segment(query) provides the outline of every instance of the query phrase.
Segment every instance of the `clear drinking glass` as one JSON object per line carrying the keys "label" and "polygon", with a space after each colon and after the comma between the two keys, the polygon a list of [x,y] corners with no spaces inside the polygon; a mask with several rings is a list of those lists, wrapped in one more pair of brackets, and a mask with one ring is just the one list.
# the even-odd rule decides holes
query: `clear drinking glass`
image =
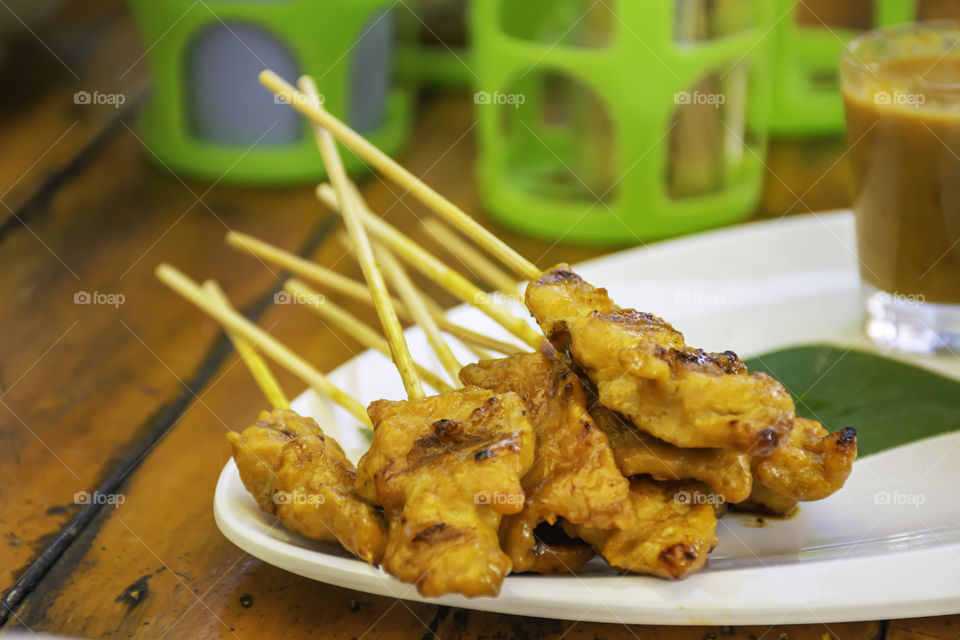
{"label": "clear drinking glass", "polygon": [[840,64],[854,192],[857,243],[867,318],[867,333],[882,346],[918,353],[960,353],[960,22],[931,22],[910,24],[873,31],[854,38],[845,48]]}

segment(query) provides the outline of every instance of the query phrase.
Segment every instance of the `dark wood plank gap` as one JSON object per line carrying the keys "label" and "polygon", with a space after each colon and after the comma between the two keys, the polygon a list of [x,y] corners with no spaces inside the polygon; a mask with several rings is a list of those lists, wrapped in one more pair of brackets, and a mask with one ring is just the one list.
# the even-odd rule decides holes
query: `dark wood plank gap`
{"label": "dark wood plank gap", "polygon": [[886,640],[889,632],[890,624],[889,620],[880,621],[877,636],[877,640]]}
{"label": "dark wood plank gap", "polygon": [[450,614],[451,610],[450,606],[440,605],[421,638],[421,640],[432,640],[439,637],[437,633],[440,626]]}
{"label": "dark wood plank gap", "polygon": [[122,123],[133,120],[147,93],[145,91],[132,100],[130,106],[123,109],[114,120],[101,131],[66,164],[55,170],[37,186],[36,190],[18,210],[0,222],[0,244],[13,230],[21,229],[44,211],[48,211],[50,202],[59,189],[65,186],[95,159],[114,137],[123,131]]}
{"label": "dark wood plank gap", "polygon": [[[136,469],[149,452],[176,424],[192,403],[194,399],[213,378],[234,348],[222,330],[202,362],[196,373],[187,384],[187,388],[170,404],[163,408],[156,417],[151,419],[152,425],[130,453],[123,457],[113,470],[95,491],[105,495],[118,493],[126,477]],[[58,535],[52,543],[0,597],[0,629],[7,623],[13,610],[36,586],[53,565],[70,547],[103,507],[108,505],[91,503],[83,507]],[[311,235],[298,253],[303,256],[309,256],[329,237],[337,224],[338,216],[328,215]],[[259,297],[243,314],[253,321],[257,321],[273,304],[275,294],[282,289],[282,285],[272,288]],[[283,282],[290,274],[284,273]]]}
{"label": "dark wood plank gap", "polygon": [[5,153],[0,160],[0,192],[5,206],[0,207],[0,221],[6,222],[12,211],[21,211],[50,175],[72,161],[106,128],[114,124],[120,115],[113,106],[78,105],[74,98],[78,90],[123,94],[127,100],[120,112],[126,111],[146,91],[148,82],[146,63],[128,66],[142,55],[145,45],[122,0],[89,0],[83,3],[61,3],[46,20],[38,21],[31,32],[24,29],[10,35],[4,42],[5,57],[0,62],[0,78],[5,86],[11,87],[11,99],[0,104],[0,135]]}

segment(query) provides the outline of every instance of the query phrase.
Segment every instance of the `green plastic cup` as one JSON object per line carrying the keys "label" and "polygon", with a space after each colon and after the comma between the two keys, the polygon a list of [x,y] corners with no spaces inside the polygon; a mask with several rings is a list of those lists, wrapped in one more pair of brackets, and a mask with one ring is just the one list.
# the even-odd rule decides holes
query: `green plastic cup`
{"label": "green plastic cup", "polygon": [[669,2],[665,0],[622,0],[602,3],[568,0],[474,0],[470,14],[473,66],[479,78],[474,98],[479,126],[479,181],[482,200],[493,216],[505,224],[540,237],[587,243],[631,243],[687,233],[741,220],[755,209],[762,183],[769,105],[769,40],[762,37],[773,21],[769,2],[731,0],[726,10],[705,17],[702,2]]}
{"label": "green plastic cup", "polygon": [[[152,77],[152,90],[138,122],[150,157],[180,173],[209,180],[245,183],[275,184],[314,181],[324,177],[324,169],[308,126],[298,114],[258,84],[257,75],[265,67],[292,81],[305,72],[315,77],[326,109],[364,133],[373,143],[388,152],[396,152],[406,139],[411,119],[412,90],[394,84],[391,65],[394,37],[392,3],[387,0],[326,0],[246,1],[208,0],[199,4],[183,0],[131,0],[135,18],[143,35]],[[353,154],[343,155],[349,171],[363,167]]]}
{"label": "green plastic cup", "polygon": [[796,135],[839,134],[844,130],[843,102],[839,86],[838,59],[847,41],[862,30],[913,21],[917,11],[917,0],[870,0],[849,4],[838,3],[834,8],[848,14],[863,13],[866,20],[860,24],[830,25],[830,17],[820,12],[815,4],[804,6],[809,15],[806,25],[798,24],[798,12],[800,5],[796,0],[777,0],[777,18],[770,37],[774,43],[774,73],[772,81],[772,110],[770,128],[773,134]]}

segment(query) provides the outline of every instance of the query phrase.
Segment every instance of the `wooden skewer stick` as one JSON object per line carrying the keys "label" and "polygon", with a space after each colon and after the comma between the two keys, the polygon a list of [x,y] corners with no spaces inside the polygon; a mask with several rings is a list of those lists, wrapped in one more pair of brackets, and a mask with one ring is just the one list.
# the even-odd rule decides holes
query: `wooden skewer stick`
{"label": "wooden skewer stick", "polygon": [[[480,360],[488,359],[492,357],[489,352],[473,343],[470,336],[464,336],[461,332],[467,332],[479,336],[474,332],[449,322],[446,318],[446,314],[443,308],[417,287],[417,291],[433,320],[441,330],[449,334],[463,342],[465,347],[469,350]],[[401,319],[415,323],[420,324],[411,318],[411,314],[406,309],[406,305],[394,298],[394,304]],[[351,254],[353,254],[353,245],[348,235],[339,231],[336,236],[341,245]],[[520,350],[514,347],[511,351],[502,353],[513,353]]]}
{"label": "wooden skewer stick", "polygon": [[[493,350],[506,354],[518,353],[524,349],[501,342],[460,326],[447,320],[445,311],[439,304],[421,291],[423,295],[423,300],[433,318],[444,332],[460,340],[479,360],[490,359],[492,355],[480,345],[481,343],[471,339],[459,332],[466,332],[484,339],[491,340],[501,345]],[[503,348],[509,348],[511,351],[499,351]]]}
{"label": "wooden skewer stick", "polygon": [[[535,350],[539,350],[544,344],[544,337],[524,321],[511,313],[504,307],[494,302],[488,294],[470,282],[460,274],[426,251],[403,234],[364,207],[360,207],[356,212],[363,225],[367,226],[374,235],[393,250],[408,263],[461,300],[475,306]],[[336,194],[329,184],[322,184],[317,187],[317,196],[326,206],[338,211]]]}
{"label": "wooden skewer stick", "polygon": [[[343,220],[356,248],[356,254],[369,289],[395,364],[402,379],[409,400],[426,397],[424,392],[411,355],[385,283],[374,258],[365,227],[360,217],[360,194],[352,189],[333,136],[322,126],[314,124],[313,128],[316,141],[335,192]],[[312,103],[319,104],[318,93],[313,79],[308,76],[300,76],[299,86],[303,94],[310,97]]]}
{"label": "wooden skewer stick", "polygon": [[462,341],[482,359],[489,358],[489,353],[477,353],[477,348],[490,350],[501,354],[510,355],[526,351],[523,347],[488,336],[448,320],[442,308],[427,297],[426,301],[431,313],[441,330]]}
{"label": "wooden skewer stick", "polygon": [[428,218],[422,221],[422,226],[430,234],[444,247],[446,251],[457,258],[471,271],[489,285],[508,296],[515,297],[517,293],[517,282],[508,274],[478,251],[461,237],[450,229],[437,218]]}
{"label": "wooden skewer stick", "polygon": [[[372,305],[372,299],[368,288],[365,284],[331,270],[251,236],[237,231],[229,231],[226,237],[227,244],[292,272],[301,278],[305,278],[350,297]],[[489,337],[451,322],[444,316],[442,310],[432,309],[435,319],[444,331],[465,342],[491,350],[498,353],[512,354],[523,350],[515,345]],[[396,312],[407,321],[414,321],[398,299],[392,299]]]}
{"label": "wooden skewer stick", "polygon": [[[372,304],[372,299],[366,284],[332,270],[242,232],[231,231],[226,234],[226,241],[228,245],[286,269],[303,278],[307,278],[317,283],[355,299]],[[399,300],[392,299],[398,315],[406,315],[406,320],[411,320]]]}
{"label": "wooden skewer stick", "polygon": [[492,358],[492,354],[488,351],[482,348],[470,343],[464,342],[464,346],[472,353],[477,360],[484,360]]}
{"label": "wooden skewer stick", "polygon": [[393,287],[402,299],[417,323],[423,330],[430,345],[440,362],[457,387],[463,386],[459,381],[459,373],[462,366],[444,339],[437,324],[425,304],[421,293],[416,287],[403,267],[391,253],[380,244],[374,244],[374,250],[378,260]]}
{"label": "wooden skewer stick", "polygon": [[[271,405],[275,409],[289,409],[289,402],[266,362],[247,340],[231,329],[225,329],[226,333],[257,384]],[[224,292],[215,281],[208,280],[202,286],[212,300],[228,311],[235,311]]]}
{"label": "wooden skewer stick", "polygon": [[161,264],[156,269],[157,277],[175,291],[211,316],[228,329],[247,340],[259,351],[300,378],[319,393],[341,406],[368,427],[372,425],[363,405],[355,399],[338,388],[316,369],[262,329],[235,311],[229,310],[212,301],[208,295],[194,282],[177,269],[167,264]]}
{"label": "wooden skewer stick", "polygon": [[376,147],[347,125],[329,113],[316,101],[312,101],[272,71],[265,70],[259,74],[260,83],[276,94],[285,97],[290,105],[313,122],[327,130],[361,158],[403,187],[448,222],[453,225],[520,276],[526,278],[535,278],[542,273],[536,266],[524,258],[467,214]]}
{"label": "wooden skewer stick", "polygon": [[[284,285],[284,289],[299,300],[304,301],[306,305],[330,325],[352,337],[366,347],[376,350],[388,358],[392,357],[389,345],[383,337],[358,318],[338,305],[328,300],[321,301],[321,295],[301,281],[294,279],[289,279]],[[422,380],[440,393],[453,389],[446,381],[421,365],[415,363],[416,368]]]}
{"label": "wooden skewer stick", "polygon": [[[294,254],[269,244],[252,236],[236,231],[230,231],[226,236],[227,244],[276,265],[289,270],[300,277],[306,278],[350,297],[372,305],[372,299],[366,285]],[[447,320],[442,309],[432,301],[428,299],[433,314],[441,328],[446,332],[467,343],[489,349],[498,353],[509,354],[516,353],[523,350],[513,344],[492,338],[461,326]],[[399,300],[391,298],[396,311],[404,320],[413,322],[412,318]]]}

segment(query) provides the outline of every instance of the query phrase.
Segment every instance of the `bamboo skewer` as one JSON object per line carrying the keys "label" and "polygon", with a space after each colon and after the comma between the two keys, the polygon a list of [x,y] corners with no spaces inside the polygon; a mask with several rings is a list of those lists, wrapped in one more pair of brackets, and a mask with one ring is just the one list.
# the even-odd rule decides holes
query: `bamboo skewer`
{"label": "bamboo skewer", "polygon": [[[300,277],[305,278],[367,304],[372,304],[370,293],[365,284],[262,241],[252,236],[236,231],[231,231],[225,236],[228,245],[288,270]],[[431,305],[431,311],[442,330],[467,343],[504,354],[512,354],[523,350],[516,345],[489,337],[451,322],[443,314],[442,308],[438,311],[435,305]],[[399,300],[392,299],[396,312],[407,321],[413,320],[405,308]]]}
{"label": "bamboo skewer", "polygon": [[265,69],[259,76],[260,83],[276,94],[285,97],[288,103],[313,122],[328,131],[362,159],[399,184],[448,222],[453,225],[520,276],[526,278],[535,278],[541,274],[540,270],[455,205],[380,150],[347,125],[329,113],[316,101],[308,100],[305,95],[271,71]]}
{"label": "bamboo skewer", "polygon": [[462,366],[444,339],[437,324],[428,310],[421,293],[415,286],[404,269],[392,254],[381,245],[375,244],[374,248],[379,262],[388,278],[419,326],[422,328],[431,347],[442,365],[457,387],[462,386],[459,381],[459,373]]}
{"label": "bamboo skewer", "polygon": [[[515,316],[502,306],[495,303],[488,294],[470,282],[460,274],[426,251],[403,234],[364,207],[360,207],[354,212],[366,227],[380,240],[387,245],[408,263],[461,300],[475,306],[535,350],[539,350],[544,344],[544,337],[521,319]],[[329,184],[320,184],[317,189],[317,197],[328,207],[338,211],[338,198]]]}
{"label": "bamboo skewer", "polygon": [[[356,248],[356,254],[369,289],[395,364],[402,379],[408,398],[415,399],[426,397],[424,392],[398,318],[392,304],[383,278],[375,261],[365,227],[360,217],[360,196],[351,188],[334,139],[327,129],[314,123],[313,128],[318,147],[335,192],[343,220]],[[298,80],[301,91],[312,99],[312,103],[318,104],[316,87],[311,77],[303,76]]]}
{"label": "bamboo skewer", "polygon": [[488,351],[482,348],[461,339],[464,345],[474,356],[478,360],[492,359],[492,354]]}
{"label": "bamboo skewer", "polygon": [[[491,337],[449,321],[444,314],[443,310],[436,305],[431,305],[428,298],[428,305],[435,320],[443,331],[462,341],[476,353],[475,348],[487,349],[505,355],[510,355],[526,351],[523,347]],[[488,358],[489,354],[478,354],[481,359]]]}
{"label": "bamboo skewer", "polygon": [[455,256],[468,268],[487,284],[508,296],[515,297],[517,293],[517,282],[510,276],[445,225],[437,218],[427,218],[421,223],[425,230],[437,239],[442,246],[451,254]]}
{"label": "bamboo skewer", "polygon": [[217,320],[226,328],[247,340],[258,350],[297,376],[322,395],[338,404],[367,426],[371,426],[370,420],[362,404],[338,388],[316,369],[262,329],[235,311],[226,309],[213,301],[198,285],[178,270],[167,264],[161,264],[156,269],[156,276],[171,288]]}
{"label": "bamboo skewer", "polygon": [[[505,354],[517,353],[523,349],[488,337],[451,322],[447,319],[445,310],[435,301],[424,293],[423,300],[429,311],[442,331],[460,340],[479,360],[490,359],[491,355],[482,345],[484,340],[491,340],[499,345],[492,349]],[[505,347],[509,351],[502,351]],[[422,293],[424,291],[417,289]]]}
{"label": "bamboo skewer", "polygon": [[[441,364],[459,387],[459,371],[462,367],[457,360],[440,333],[440,318],[446,319],[443,309],[416,287],[403,268],[383,245],[373,243],[374,252],[393,289],[399,293],[402,301],[400,304],[412,319],[413,324],[421,326],[432,348]],[[336,237],[341,244],[350,254],[354,255],[354,245],[348,235],[341,232]],[[479,359],[489,358],[489,354],[481,350],[477,355]],[[394,298],[395,306],[399,303]]]}
{"label": "bamboo skewer", "polygon": [[[284,284],[284,289],[292,295],[310,301],[305,304],[330,325],[342,331],[353,338],[366,347],[376,350],[388,358],[392,357],[389,345],[381,335],[359,319],[343,308],[328,300],[319,302],[320,294],[299,280],[291,279]],[[453,388],[443,379],[421,365],[414,363],[422,381],[439,392],[449,391]]]}
{"label": "bamboo skewer", "polygon": [[[328,288],[339,292],[352,298],[373,304],[368,287],[363,283],[332,270],[242,232],[231,231],[226,234],[226,242],[230,246],[248,253],[265,261],[286,269],[300,277],[309,279]],[[407,315],[406,319],[410,319],[399,300],[394,299],[393,302],[398,315]]]}
{"label": "bamboo skewer", "polygon": [[[436,302],[418,288],[417,290],[430,315],[441,330],[460,340],[479,360],[490,359],[492,355],[486,350],[475,343],[493,339],[471,331],[447,320],[445,310]],[[393,297],[393,303],[401,319],[418,324],[412,317],[403,302]],[[346,233],[340,232],[336,234],[337,239],[349,253],[353,255],[353,245]],[[517,352],[518,348],[512,347],[507,343],[501,343],[498,348],[493,348],[501,353],[510,354]],[[505,347],[509,351],[501,351]]]}
{"label": "bamboo skewer", "polygon": [[[271,405],[275,409],[290,409],[289,402],[266,362],[254,348],[250,342],[233,330],[225,328],[226,333],[257,384]],[[214,302],[227,311],[235,312],[224,292],[216,282],[208,280],[203,284],[203,288]]]}

